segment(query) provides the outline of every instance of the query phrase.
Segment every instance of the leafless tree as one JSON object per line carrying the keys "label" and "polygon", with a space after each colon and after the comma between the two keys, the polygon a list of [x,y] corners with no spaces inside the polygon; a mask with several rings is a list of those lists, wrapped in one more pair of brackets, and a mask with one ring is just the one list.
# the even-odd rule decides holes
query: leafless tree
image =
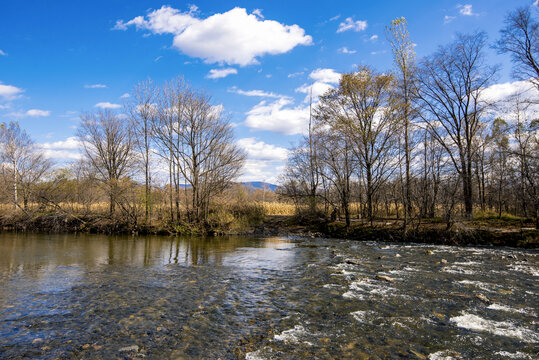
{"label": "leafless tree", "polygon": [[179,190],[183,180],[185,189],[189,188],[191,200],[187,205],[192,209],[187,213],[190,221],[197,222],[204,221],[208,214],[210,200],[225,189],[239,174],[243,166],[245,156],[241,150],[235,145],[232,128],[218,107],[212,105],[210,97],[201,92],[195,91],[181,79],[176,79],[164,87],[159,104],[159,120],[154,128],[156,136],[161,146],[170,157],[171,171],[171,179],[176,189],[176,208],[179,209]]}
{"label": "leafless tree", "polygon": [[462,181],[466,217],[471,218],[473,209],[472,162],[477,149],[474,139],[481,127],[481,118],[489,105],[482,98],[483,91],[492,82],[497,68],[486,65],[484,55],[484,48],[486,44],[486,33],[478,32],[469,35],[459,34],[454,42],[446,46],[442,46],[435,54],[421,61],[421,70],[418,74],[416,94],[422,105],[421,115],[430,132],[445,149]]}
{"label": "leafless tree", "polygon": [[406,19],[402,17],[396,19],[391,22],[390,26],[386,29],[387,37],[391,45],[395,64],[397,69],[396,86],[399,101],[398,114],[403,130],[402,138],[405,163],[403,200],[404,206],[404,220],[403,227],[406,231],[408,220],[412,213],[411,178],[411,154],[410,137],[412,130],[412,126],[411,121],[414,116],[413,98],[412,94],[413,90],[413,83],[416,70],[415,63],[415,54],[414,45],[409,36]]}
{"label": "leafless tree", "polygon": [[144,198],[145,210],[145,219],[147,223],[151,215],[151,157],[152,153],[151,149],[153,136],[152,135],[152,127],[155,122],[157,116],[156,103],[158,96],[158,91],[153,83],[150,79],[146,81],[138,83],[134,89],[131,96],[131,101],[126,106],[129,114],[134,135],[134,144],[139,156],[144,170],[145,186],[145,194]]}
{"label": "leafless tree", "polygon": [[52,166],[51,162],[37,149],[34,143],[26,131],[22,130],[17,122],[10,122],[9,124],[0,124],[0,160],[5,179],[8,179],[9,185],[13,190],[13,195],[12,200],[15,208],[21,208],[19,202],[19,195],[22,195],[23,207],[24,212],[28,210],[28,203],[33,190],[38,183]]}
{"label": "leafless tree", "polygon": [[360,67],[357,72],[343,75],[338,88],[330,91],[321,98],[317,111],[317,119],[323,124],[330,125],[333,131],[350,140],[348,144],[356,159],[356,166],[350,165],[359,173],[357,167],[361,167],[361,172],[365,177],[367,204],[367,215],[372,224],[374,216],[373,198],[377,190],[388,178],[395,168],[396,163],[392,161],[391,155],[395,148],[394,143],[396,132],[399,126],[396,116],[396,103],[393,76],[380,74],[367,67]]}
{"label": "leafless tree", "polygon": [[109,199],[109,215],[112,216],[121,191],[120,183],[123,178],[131,175],[135,161],[134,150],[134,135],[130,123],[124,118],[110,111],[101,111],[94,113],[87,113],[82,115],[79,127],[77,133],[82,144],[83,152],[85,159],[95,172],[98,180],[105,186]]}
{"label": "leafless tree", "polygon": [[508,13],[505,20],[505,27],[500,30],[501,37],[495,45],[501,53],[507,53],[511,54],[514,65],[514,74],[516,78],[523,80],[528,80],[532,82],[539,91],[539,23],[536,18],[537,10],[535,6],[529,7],[522,7]]}
{"label": "leafless tree", "polygon": [[[539,229],[539,117],[534,117],[530,118],[530,110],[531,104],[529,100],[522,98],[520,94],[516,94],[514,101],[514,115],[515,119],[514,130],[514,139],[516,142],[516,148],[512,151],[518,161],[520,173],[520,181],[522,189],[526,191],[531,201],[535,215],[536,221],[536,228]],[[522,194],[523,201],[525,201],[525,194]],[[537,116],[537,112],[533,115]]]}

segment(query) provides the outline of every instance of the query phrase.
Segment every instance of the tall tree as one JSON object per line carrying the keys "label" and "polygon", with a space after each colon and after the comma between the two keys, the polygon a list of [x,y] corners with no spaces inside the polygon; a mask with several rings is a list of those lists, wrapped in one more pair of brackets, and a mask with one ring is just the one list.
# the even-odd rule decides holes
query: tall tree
{"label": "tall tree", "polygon": [[483,91],[492,81],[498,68],[489,66],[485,63],[484,52],[487,39],[486,34],[482,32],[477,32],[472,34],[457,34],[456,40],[449,45],[440,47],[436,53],[422,61],[417,78],[417,95],[423,107],[421,115],[430,132],[445,149],[462,181],[464,202],[466,217],[471,219],[473,211],[473,182],[472,161],[477,150],[474,139],[479,131],[482,117],[488,105],[483,99]]}
{"label": "tall tree", "polygon": [[170,156],[172,172],[171,178],[176,189],[176,206],[179,210],[179,190],[183,181],[188,186],[191,197],[190,203],[191,211],[187,214],[191,221],[202,222],[206,219],[208,213],[210,200],[216,195],[222,192],[240,172],[243,166],[245,155],[235,144],[232,128],[218,107],[212,105],[210,97],[193,89],[181,79],[176,79],[165,86],[159,104],[159,121],[154,128],[156,136]]}
{"label": "tall tree", "polygon": [[539,91],[539,23],[536,17],[537,11],[534,6],[530,7],[522,7],[508,13],[505,20],[505,27],[499,31],[501,36],[496,45],[498,49],[501,53],[507,53],[511,54],[514,65],[514,74],[516,78],[523,80],[528,80],[532,82]]}
{"label": "tall tree", "polygon": [[409,36],[406,19],[402,17],[391,21],[390,26],[386,28],[386,35],[391,45],[395,64],[397,69],[396,87],[400,101],[398,115],[403,127],[403,148],[405,160],[405,184],[403,193],[404,197],[404,224],[403,226],[406,232],[409,217],[412,211],[411,188],[411,154],[410,143],[411,121],[413,114],[412,100],[413,82],[415,71],[415,56],[414,45]]}
{"label": "tall tree", "polygon": [[365,180],[367,195],[367,214],[372,224],[374,216],[374,196],[379,187],[385,182],[395,168],[392,157],[392,153],[396,132],[399,126],[395,116],[397,106],[395,98],[394,85],[394,78],[390,75],[380,74],[368,67],[359,67],[356,73],[343,74],[337,89],[331,90],[322,97],[317,108],[317,119],[324,125],[328,126],[342,137],[348,139],[350,150],[354,153],[357,166],[361,167]]}
{"label": "tall tree", "polygon": [[123,117],[117,115],[110,111],[100,111],[96,113],[87,113],[82,115],[79,127],[77,133],[82,145],[84,156],[89,165],[94,169],[97,178],[105,186],[109,199],[109,214],[111,217],[114,213],[117,200],[121,190],[120,182],[123,178],[128,176],[133,169],[135,159],[134,154],[134,135],[130,123]]}
{"label": "tall tree", "polygon": [[145,219],[147,223],[150,217],[151,205],[150,196],[151,198],[151,165],[152,127],[157,116],[156,105],[158,94],[157,89],[149,78],[147,81],[138,83],[134,89],[131,96],[132,101],[127,104],[127,110],[130,115],[131,124],[134,135],[134,144],[139,156],[144,170],[145,184]]}

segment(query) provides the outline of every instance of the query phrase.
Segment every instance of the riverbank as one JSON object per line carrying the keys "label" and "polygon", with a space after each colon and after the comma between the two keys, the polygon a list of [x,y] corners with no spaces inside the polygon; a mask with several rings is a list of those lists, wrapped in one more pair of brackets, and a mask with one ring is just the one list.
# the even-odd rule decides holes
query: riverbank
{"label": "riverbank", "polygon": [[69,214],[43,213],[34,215],[20,214],[0,217],[0,228],[5,231],[28,232],[68,233],[120,234],[149,235],[243,235],[321,237],[368,241],[397,242],[404,243],[408,242],[445,245],[470,245],[505,246],[523,248],[539,248],[539,231],[526,224],[520,224],[513,221],[487,220],[462,221],[456,223],[448,231],[443,223],[436,221],[427,221],[405,232],[402,229],[402,222],[394,220],[377,221],[372,225],[354,220],[350,227],[346,227],[343,221],[326,222],[322,220],[314,221],[303,221],[291,216],[266,216],[255,225],[246,223],[242,225],[227,228],[213,227],[200,228],[183,224],[172,227],[165,224],[156,225],[134,224],[129,222],[97,215],[85,216],[76,216]]}

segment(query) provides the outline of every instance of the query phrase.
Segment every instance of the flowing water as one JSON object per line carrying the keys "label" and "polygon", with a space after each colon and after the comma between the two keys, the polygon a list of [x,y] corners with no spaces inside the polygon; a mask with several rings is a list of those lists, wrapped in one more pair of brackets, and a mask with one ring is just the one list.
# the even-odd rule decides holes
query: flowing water
{"label": "flowing water", "polygon": [[539,359],[539,251],[503,248],[434,246],[321,239],[255,238],[244,237],[208,238],[127,237],[0,234],[0,359],[65,359],[168,359],[371,359],[401,358],[434,359]]}

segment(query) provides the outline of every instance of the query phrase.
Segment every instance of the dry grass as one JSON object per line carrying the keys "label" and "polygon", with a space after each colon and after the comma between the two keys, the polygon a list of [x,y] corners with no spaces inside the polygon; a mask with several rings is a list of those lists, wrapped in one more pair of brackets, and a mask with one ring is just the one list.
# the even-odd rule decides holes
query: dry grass
{"label": "dry grass", "polygon": [[290,216],[295,214],[296,213],[296,209],[294,205],[292,204],[281,202],[261,202],[261,204],[264,210],[266,215],[285,215]]}

